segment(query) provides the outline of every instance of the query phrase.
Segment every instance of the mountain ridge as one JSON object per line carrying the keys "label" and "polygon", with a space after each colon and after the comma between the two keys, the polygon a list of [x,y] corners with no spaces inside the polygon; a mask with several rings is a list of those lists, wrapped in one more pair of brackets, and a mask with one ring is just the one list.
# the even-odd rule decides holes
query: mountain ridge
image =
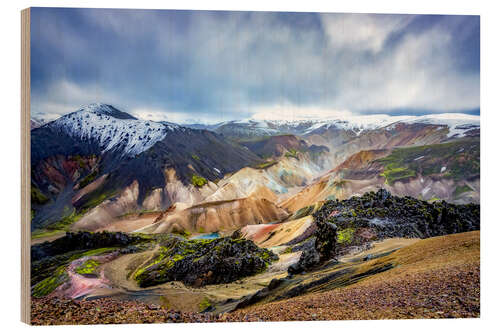
{"label": "mountain ridge", "polygon": [[[242,199],[253,193],[275,200],[280,207],[300,209],[298,203],[291,203],[301,197],[300,188],[316,183],[314,179],[345,162],[352,155],[362,150],[385,149],[391,150],[396,147],[427,145],[458,140],[462,136],[479,136],[479,124],[474,116],[443,115],[434,120],[427,117],[397,117],[388,126],[385,118],[374,124],[367,122],[359,128],[347,120],[262,120],[256,119],[225,122],[210,128],[194,128],[167,122],[158,122],[139,119],[108,104],[94,103],[32,130],[32,188],[35,226],[56,222],[58,218],[66,219],[68,223],[98,206],[99,210],[91,214],[93,220],[106,216],[113,219],[125,214],[143,210],[161,211],[178,204],[178,211],[205,201]],[[357,166],[348,172],[359,177],[361,189],[369,190],[381,185],[378,175],[383,169],[374,168],[370,180],[362,178],[368,175],[363,169],[363,163],[372,163],[361,159]],[[319,200],[333,193],[322,189],[328,182],[319,183]]]}

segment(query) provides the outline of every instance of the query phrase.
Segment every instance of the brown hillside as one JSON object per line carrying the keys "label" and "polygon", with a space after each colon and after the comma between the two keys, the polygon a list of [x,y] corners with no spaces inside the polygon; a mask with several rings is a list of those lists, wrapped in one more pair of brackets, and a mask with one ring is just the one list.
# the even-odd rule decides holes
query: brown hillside
{"label": "brown hillside", "polygon": [[382,273],[376,274],[350,286],[316,294],[311,294],[283,301],[250,307],[224,316],[226,321],[341,320],[366,319],[438,318],[459,318],[480,317],[480,232],[473,232],[436,237],[419,241],[392,254],[374,261],[369,261],[358,269],[357,274],[390,263],[397,266]]}

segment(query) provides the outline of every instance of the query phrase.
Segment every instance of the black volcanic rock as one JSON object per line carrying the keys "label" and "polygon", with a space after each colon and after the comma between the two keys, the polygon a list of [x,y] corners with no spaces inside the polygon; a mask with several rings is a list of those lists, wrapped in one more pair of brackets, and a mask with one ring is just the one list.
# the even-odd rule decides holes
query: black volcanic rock
{"label": "black volcanic rock", "polygon": [[301,250],[302,254],[298,262],[289,267],[288,272],[294,274],[313,268],[331,259],[353,246],[363,245],[372,240],[396,237],[415,238],[425,238],[456,233],[480,230],[480,206],[476,204],[456,205],[442,201],[431,203],[410,197],[401,197],[393,196],[386,189],[382,189],[377,192],[369,192],[360,197],[354,197],[341,201],[336,200],[327,201],[313,216],[317,228],[312,237],[301,245],[296,246],[293,250]]}
{"label": "black volcanic rock", "polygon": [[95,233],[87,232],[80,232],[74,233],[68,232],[65,236],[57,239],[51,242],[46,242],[31,246],[31,260],[34,262],[45,257],[49,257],[77,250],[95,249],[109,247],[123,247],[143,241],[141,237],[119,232],[99,232]]}
{"label": "black volcanic rock", "polygon": [[302,272],[318,265],[336,256],[337,227],[335,224],[325,220],[316,220],[315,223],[316,228],[311,241],[305,242],[303,247],[301,256],[298,262],[291,265],[288,269],[289,274],[296,274]]}
{"label": "black volcanic rock", "polygon": [[228,283],[265,270],[270,263],[278,258],[273,252],[256,246],[252,241],[244,239],[233,239],[228,237],[211,240],[195,240],[185,241],[177,239],[172,239],[162,246],[158,254],[136,271],[134,278],[142,288],[172,281],[181,281],[188,285],[199,286],[210,284]]}
{"label": "black volcanic rock", "polygon": [[455,233],[479,230],[480,226],[480,206],[476,204],[454,205],[441,200],[431,203],[408,196],[404,197],[392,196],[386,189],[382,189],[377,192],[369,192],[360,197],[354,197],[341,201],[328,201],[313,215],[316,221],[328,221],[337,225],[339,230],[366,228],[373,230],[378,238],[401,237],[412,237],[425,238]]}
{"label": "black volcanic rock", "polygon": [[[302,252],[298,262],[293,264],[288,267],[288,274],[297,274],[310,269],[320,264],[321,262],[321,258],[319,253],[316,248],[317,241],[316,237],[310,242],[305,243],[306,246],[302,248]],[[335,245],[335,241],[330,241],[331,244]]]}

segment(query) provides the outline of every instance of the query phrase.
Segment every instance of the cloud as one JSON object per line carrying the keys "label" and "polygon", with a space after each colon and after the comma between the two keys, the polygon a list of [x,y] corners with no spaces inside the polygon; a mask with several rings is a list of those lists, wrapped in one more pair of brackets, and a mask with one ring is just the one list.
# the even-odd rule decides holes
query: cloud
{"label": "cloud", "polygon": [[252,110],[252,119],[259,120],[278,120],[282,119],[293,120],[303,120],[326,119],[333,119],[353,117],[355,114],[348,110],[337,110],[328,108],[313,106],[308,106],[300,107],[289,103],[287,104],[282,104],[262,107],[258,107]]}
{"label": "cloud", "polygon": [[386,15],[382,14],[378,15],[362,14],[321,14],[320,17],[325,32],[332,47],[338,49],[342,49],[346,48],[358,51],[370,51],[376,53],[381,51],[389,35],[399,31],[407,26],[415,16],[411,15]]}
{"label": "cloud", "polygon": [[441,27],[436,27],[423,34],[409,34],[403,37],[399,44],[384,56],[367,63],[359,64],[358,71],[345,71],[342,76],[351,83],[336,102],[340,105],[349,105],[351,109],[364,110],[374,109],[387,110],[406,108],[441,111],[463,111],[479,107],[479,72],[464,73],[455,71],[453,67],[453,60],[454,56],[450,51],[451,45],[454,41],[450,33]]}
{"label": "cloud", "polygon": [[123,110],[158,117],[180,122],[242,119],[266,109],[286,115],[282,110],[308,115],[320,110],[350,110],[353,114],[368,113],[400,113],[405,109],[414,112],[458,112],[479,108],[479,18],[474,16],[335,14],[251,12],[172,11],[139,10],[35,8],[32,13],[33,34],[32,41],[32,109],[42,113],[58,114],[75,110],[83,104],[98,101],[112,104]]}
{"label": "cloud", "polygon": [[58,81],[52,82],[43,91],[33,91],[31,98],[31,114],[43,116],[48,119],[52,119],[58,115],[60,116],[70,112],[76,111],[80,107],[98,101],[102,101],[106,103],[111,103],[119,99],[114,97],[103,89],[97,85],[79,85],[73,82],[63,79]]}
{"label": "cloud", "polygon": [[232,118],[221,117],[220,114],[210,115],[204,114],[198,115],[198,116],[188,112],[180,112],[168,110],[160,109],[155,109],[139,108],[137,109],[132,109],[129,113],[136,117],[140,119],[158,121],[166,121],[181,124],[195,124],[199,123],[206,124],[212,124],[219,123],[224,121],[233,120]]}

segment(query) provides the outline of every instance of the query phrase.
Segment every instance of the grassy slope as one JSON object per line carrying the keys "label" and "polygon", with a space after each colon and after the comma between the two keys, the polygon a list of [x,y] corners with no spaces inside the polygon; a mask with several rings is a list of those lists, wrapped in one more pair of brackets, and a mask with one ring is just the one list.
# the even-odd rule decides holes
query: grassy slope
{"label": "grassy slope", "polygon": [[[395,181],[413,177],[419,174],[426,176],[437,174],[444,174],[445,177],[460,180],[479,175],[480,170],[479,159],[480,149],[478,140],[462,140],[448,143],[404,148],[396,148],[389,156],[376,160],[384,166],[384,172],[381,174],[385,177],[388,184],[392,185]],[[445,170],[441,172],[442,166],[446,166]]]}

